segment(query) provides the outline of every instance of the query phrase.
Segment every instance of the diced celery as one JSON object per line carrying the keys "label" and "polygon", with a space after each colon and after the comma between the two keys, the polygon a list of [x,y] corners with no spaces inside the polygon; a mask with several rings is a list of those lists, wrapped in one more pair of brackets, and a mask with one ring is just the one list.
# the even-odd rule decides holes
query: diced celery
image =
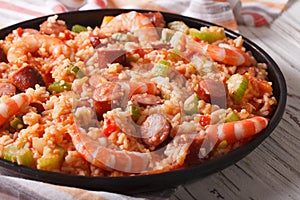
{"label": "diced celery", "polygon": [[127,42],[132,41],[132,36],[128,34],[124,33],[114,33],[112,36],[112,38],[118,41],[123,42]]}
{"label": "diced celery", "polygon": [[176,48],[180,51],[184,51],[186,48],[186,34],[185,34],[181,32],[177,31],[177,33],[176,31],[170,40],[170,43],[171,47]]}
{"label": "diced celery", "polygon": [[80,69],[78,69],[80,68],[75,65],[73,65],[69,67],[68,70],[69,73],[76,75]]}
{"label": "diced celery", "polygon": [[49,92],[54,93],[58,93],[66,91],[71,90],[71,86],[72,84],[68,82],[62,81],[58,81],[56,82],[55,82],[49,85],[47,89]]}
{"label": "diced celery", "polygon": [[80,78],[84,77],[84,75],[82,71],[81,72],[80,68],[75,65],[73,65],[69,67],[68,70],[69,73],[74,75],[78,78]]}
{"label": "diced celery", "polygon": [[33,154],[29,148],[27,147],[25,147],[25,143],[16,144],[14,143],[5,147],[3,151],[3,158],[6,160],[13,162],[15,162],[20,165],[29,166],[29,167],[33,165],[34,161]]}
{"label": "diced celery", "polygon": [[233,99],[234,102],[237,103],[241,101],[244,95],[246,90],[247,90],[249,81],[247,78],[240,74],[234,74],[228,79],[226,83],[227,83],[227,87],[229,92],[229,94]]}
{"label": "diced celery", "polygon": [[225,140],[224,140],[220,142],[217,147],[219,149],[223,149],[227,147],[228,146],[228,142]]}
{"label": "diced celery", "polygon": [[157,76],[167,77],[171,69],[170,68],[170,63],[168,61],[164,60],[160,60],[159,63],[158,63],[154,66],[153,71],[156,77]]}
{"label": "diced celery", "polygon": [[196,37],[201,40],[206,41],[209,43],[212,43],[218,40],[223,39],[226,37],[225,32],[223,31],[209,32],[211,31],[201,31],[197,29],[193,28],[190,28],[189,30],[189,34],[195,37]]}
{"label": "diced celery", "polygon": [[189,115],[191,115],[197,113],[198,113],[198,101],[200,100],[199,96],[195,93],[193,94],[185,100],[183,107],[185,113]]}
{"label": "diced celery", "polygon": [[167,65],[165,66],[170,66],[170,62],[169,62],[165,60],[160,60],[158,64]]}
{"label": "diced celery", "polygon": [[140,116],[141,114],[139,108],[136,106],[132,106],[134,105],[128,107],[131,113],[131,116],[132,120],[136,121]]}
{"label": "diced celery", "polygon": [[233,111],[231,111],[226,115],[225,120],[225,122],[230,122],[239,121],[240,119],[237,113]]}
{"label": "diced celery", "polygon": [[161,41],[164,43],[169,43],[174,34],[174,31],[173,31],[169,29],[166,29],[166,28],[162,30],[161,37]]}
{"label": "diced celery", "polygon": [[187,34],[189,33],[189,28],[184,22],[180,21],[175,21],[168,23],[168,28],[170,28],[172,30],[179,31],[184,33]]}
{"label": "diced celery", "polygon": [[64,150],[60,147],[57,147],[51,151],[47,151],[47,153],[43,153],[45,154],[40,158],[37,161],[37,168],[43,170],[51,170],[58,169],[61,165],[64,159],[64,154],[65,154]]}
{"label": "diced celery", "polygon": [[87,28],[84,26],[76,24],[77,25],[72,26],[72,27],[71,31],[77,33],[79,33],[83,31],[87,31]]}
{"label": "diced celery", "polygon": [[13,127],[13,130],[19,130],[23,128],[24,127],[24,123],[22,119],[22,117],[18,116],[14,118],[10,121],[10,125],[12,129]]}

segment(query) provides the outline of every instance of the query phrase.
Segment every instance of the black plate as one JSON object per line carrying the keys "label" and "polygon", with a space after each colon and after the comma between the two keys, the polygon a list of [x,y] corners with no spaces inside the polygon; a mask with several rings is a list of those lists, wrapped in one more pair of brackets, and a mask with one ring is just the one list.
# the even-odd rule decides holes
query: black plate
{"label": "black plate", "polygon": [[[268,54],[255,44],[246,38],[244,38],[244,45],[246,49],[251,51],[256,59],[260,62],[264,62],[269,66],[268,71],[268,78],[273,84],[274,95],[278,101],[278,105],[275,110],[267,128],[250,142],[243,146],[228,154],[200,165],[178,170],[158,174],[138,176],[122,177],[87,177],[71,175],[42,171],[17,165],[13,163],[0,159],[0,165],[2,172],[14,176],[32,179],[60,185],[71,186],[87,189],[96,190],[102,190],[130,194],[153,190],[162,189],[169,187],[174,187],[178,185],[194,179],[199,179],[213,173],[223,169],[235,163],[247,155],[257,147],[262,141],[268,137],[278,124],[284,112],[285,108],[287,92],[285,80],[278,66]],[[118,9],[105,9],[103,10],[98,10],[74,12],[59,14],[59,19],[65,20],[69,28],[75,24],[79,24],[92,27],[99,26],[102,20],[103,16],[110,15],[116,15],[130,10]],[[40,24],[47,19],[47,16],[23,22],[0,30],[0,38],[2,39],[13,30],[19,27],[26,28],[34,28],[38,29]],[[166,21],[168,22],[176,20],[181,20],[191,27],[199,28],[201,26],[209,26],[214,24],[199,20],[174,14],[167,13],[163,13]],[[240,36],[232,31],[225,29],[228,36],[234,38]],[[144,10],[136,10],[142,12],[148,12]]]}

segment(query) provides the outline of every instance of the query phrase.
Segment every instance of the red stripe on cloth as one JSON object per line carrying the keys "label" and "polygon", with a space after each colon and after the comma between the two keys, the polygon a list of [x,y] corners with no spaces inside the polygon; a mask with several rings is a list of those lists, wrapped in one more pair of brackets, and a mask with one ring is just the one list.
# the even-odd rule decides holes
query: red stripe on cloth
{"label": "red stripe on cloth", "polygon": [[268,24],[268,22],[265,18],[264,16],[254,12],[243,12],[242,15],[248,15],[252,16],[253,19],[256,27],[259,27],[264,26]]}
{"label": "red stripe on cloth", "polygon": [[56,13],[61,13],[69,11],[63,6],[61,5],[56,5],[51,9]]}
{"label": "red stripe on cloth", "polygon": [[0,5],[1,9],[5,9],[17,12],[26,14],[38,17],[41,16],[45,15],[46,14],[42,13],[32,10],[22,7],[18,6],[14,4],[2,1],[0,1]]}
{"label": "red stripe on cloth", "polygon": [[106,6],[106,4],[104,0],[94,0],[95,4],[96,4],[102,8],[105,8]]}

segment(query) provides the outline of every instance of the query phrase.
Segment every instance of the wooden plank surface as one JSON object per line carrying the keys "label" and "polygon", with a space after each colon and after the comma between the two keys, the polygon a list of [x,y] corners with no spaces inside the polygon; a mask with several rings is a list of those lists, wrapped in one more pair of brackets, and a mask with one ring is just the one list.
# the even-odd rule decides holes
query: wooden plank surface
{"label": "wooden plank surface", "polygon": [[271,135],[255,150],[249,155],[234,165],[220,172],[200,180],[180,186],[170,198],[174,200],[182,199],[186,200],[205,199],[203,200],[212,199],[241,200],[245,199],[252,200],[300,200],[300,78],[300,1],[296,0],[290,0],[287,9],[269,26],[260,28],[240,26],[239,29],[241,34],[250,39],[267,51],[279,66],[283,73],[286,79],[288,90],[288,94],[286,111],[279,125]]}

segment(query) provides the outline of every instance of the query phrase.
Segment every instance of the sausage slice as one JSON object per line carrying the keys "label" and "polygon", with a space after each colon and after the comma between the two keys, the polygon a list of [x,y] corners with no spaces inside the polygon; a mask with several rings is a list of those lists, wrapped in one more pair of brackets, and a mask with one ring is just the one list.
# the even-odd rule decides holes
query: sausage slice
{"label": "sausage slice", "polygon": [[121,100],[124,95],[124,93],[120,84],[113,82],[110,82],[99,85],[94,91],[93,94],[93,102],[98,120],[102,120],[103,118],[103,114],[110,110],[114,107],[121,106]]}
{"label": "sausage slice", "polygon": [[7,63],[8,62],[7,59],[6,55],[3,48],[0,47],[0,62],[3,62]]}
{"label": "sausage slice", "polygon": [[110,49],[100,48],[97,50],[98,56],[98,60],[99,68],[107,68],[107,64],[115,63],[119,63],[123,65],[127,64],[126,63],[126,51],[119,49]]}
{"label": "sausage slice", "polygon": [[31,88],[35,88],[35,85],[38,84],[41,86],[45,86],[46,85],[42,75],[41,74],[35,67],[31,66],[25,66],[14,73],[11,79],[11,81],[19,90],[24,92],[26,89]]}
{"label": "sausage slice", "polygon": [[163,115],[155,113],[148,116],[146,120],[142,123],[141,128],[141,133],[142,139],[144,143],[150,146],[157,146],[163,142],[167,139],[170,131],[171,126],[167,120]]}

